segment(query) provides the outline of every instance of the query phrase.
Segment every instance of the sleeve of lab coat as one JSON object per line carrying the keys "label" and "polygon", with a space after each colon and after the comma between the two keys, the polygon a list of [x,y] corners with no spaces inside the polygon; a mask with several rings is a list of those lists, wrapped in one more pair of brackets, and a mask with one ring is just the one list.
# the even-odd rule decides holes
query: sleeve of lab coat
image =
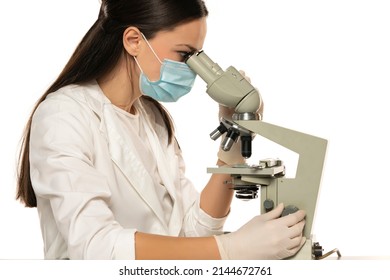
{"label": "sleeve of lab coat", "polygon": [[209,215],[200,208],[200,197],[199,193],[195,188],[193,184],[185,175],[185,165],[180,148],[176,144],[175,149],[177,158],[179,162],[180,178],[180,183],[181,191],[183,199],[183,203],[185,215],[183,226],[183,230],[184,236],[191,237],[205,236],[218,235],[223,233],[223,227],[226,220],[227,216],[222,218],[214,218]]}
{"label": "sleeve of lab coat", "polygon": [[97,126],[91,125],[92,118],[97,118],[81,104],[65,96],[56,96],[43,102],[34,114],[31,131],[30,146],[30,155],[31,177],[34,190],[37,197],[49,200],[57,226],[68,247],[68,258],[73,259],[135,259],[134,240],[135,229],[124,229],[115,219],[109,207],[111,193],[106,178],[95,169],[92,164],[94,156],[94,138],[91,132]]}

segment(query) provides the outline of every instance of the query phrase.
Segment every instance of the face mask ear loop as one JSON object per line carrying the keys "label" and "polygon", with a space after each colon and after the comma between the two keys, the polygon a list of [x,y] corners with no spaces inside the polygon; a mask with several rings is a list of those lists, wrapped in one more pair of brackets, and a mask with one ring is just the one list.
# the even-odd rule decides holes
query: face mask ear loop
{"label": "face mask ear loop", "polygon": [[141,33],[141,34],[143,38],[153,53],[157,59],[160,63],[161,64],[163,64],[161,60],[159,58],[150,44],[142,32]]}
{"label": "face mask ear loop", "polygon": [[133,57],[134,59],[142,74],[143,73],[144,73],[136,57],[134,55]]}

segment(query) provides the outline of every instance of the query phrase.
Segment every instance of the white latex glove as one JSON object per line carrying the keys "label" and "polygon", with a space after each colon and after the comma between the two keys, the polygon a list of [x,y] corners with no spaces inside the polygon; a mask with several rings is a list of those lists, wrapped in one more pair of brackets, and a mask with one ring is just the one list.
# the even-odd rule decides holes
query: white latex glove
{"label": "white latex glove", "polygon": [[276,208],[269,212],[255,217],[235,232],[221,235],[215,236],[220,254],[222,259],[283,259],[295,255],[307,240],[302,234],[305,223],[305,212],[301,210],[283,217],[279,218],[284,208],[283,204],[279,204]]}
{"label": "white latex glove", "polygon": [[[232,148],[228,151],[223,151],[220,146],[217,156],[220,160],[229,165],[240,164],[245,163],[245,158],[242,157],[241,152],[241,142],[239,138],[237,142],[238,143],[233,144]],[[234,108],[229,108],[222,105],[219,105],[219,115],[218,113],[219,120],[223,117],[228,120],[232,121],[232,116],[234,113]],[[260,95],[260,100],[261,100],[259,108],[257,112],[259,115],[260,113],[260,119],[262,118],[263,112],[263,102]],[[240,70],[239,71],[245,78],[248,82],[251,82],[250,77],[246,76],[244,71]],[[223,140],[225,136],[221,138],[223,142]]]}

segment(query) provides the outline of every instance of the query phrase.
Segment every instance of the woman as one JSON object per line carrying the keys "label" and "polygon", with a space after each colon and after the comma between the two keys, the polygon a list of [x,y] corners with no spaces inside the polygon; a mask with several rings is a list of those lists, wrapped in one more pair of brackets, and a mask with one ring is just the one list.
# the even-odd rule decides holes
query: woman
{"label": "woman", "polygon": [[[183,62],[185,55],[202,48],[206,33],[206,17],[208,13],[202,0],[137,1],[127,0],[103,0],[97,20],[82,40],[60,75],[39,101],[27,125],[20,162],[18,198],[29,207],[37,207],[40,217],[46,259],[221,259],[284,258],[295,254],[305,241],[302,235],[305,213],[300,211],[287,217],[279,218],[283,205],[268,213],[254,218],[237,231],[229,234],[222,234],[223,224],[229,212],[233,191],[222,182],[228,180],[229,175],[213,174],[200,195],[184,174],[184,166],[179,147],[175,140],[173,126],[169,115],[158,101],[175,101],[191,90],[195,75]],[[217,164],[221,165],[242,162],[243,158],[235,151],[220,153]]]}

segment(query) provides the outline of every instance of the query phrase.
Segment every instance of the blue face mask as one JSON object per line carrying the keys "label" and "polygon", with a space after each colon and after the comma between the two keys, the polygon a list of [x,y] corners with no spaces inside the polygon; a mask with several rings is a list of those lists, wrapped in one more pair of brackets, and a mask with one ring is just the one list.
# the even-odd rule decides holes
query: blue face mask
{"label": "blue face mask", "polygon": [[176,102],[181,97],[187,94],[191,91],[193,85],[197,74],[194,72],[184,63],[166,59],[162,63],[149,43],[146,39],[142,33],[142,35],[155,56],[161,64],[159,81],[151,81],[147,78],[135,56],[134,58],[141,72],[139,86],[140,84],[140,89],[143,94],[149,96],[158,101],[165,102]]}

